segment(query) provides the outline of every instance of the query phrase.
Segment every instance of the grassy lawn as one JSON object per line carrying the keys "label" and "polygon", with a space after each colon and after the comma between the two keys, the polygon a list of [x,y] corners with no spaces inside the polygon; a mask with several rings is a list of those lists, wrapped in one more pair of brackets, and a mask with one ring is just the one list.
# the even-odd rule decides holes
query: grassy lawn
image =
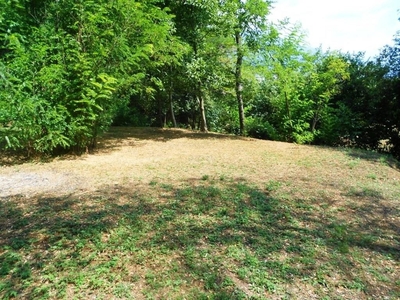
{"label": "grassy lawn", "polygon": [[[228,164],[220,156],[216,169],[199,167],[186,176],[192,166],[182,158],[181,173],[169,177],[162,172],[173,171],[159,160],[156,164],[162,166],[155,170],[146,162],[147,175],[142,173],[130,181],[118,179],[115,184],[113,174],[107,174],[94,189],[65,194],[45,193],[28,196],[20,194],[0,198],[0,299],[292,299],[400,299],[400,293],[400,175],[395,163],[388,157],[361,151],[344,151],[297,146],[303,152],[317,151],[320,156],[283,156],[281,148],[275,152],[269,149],[254,150],[254,158],[245,153],[250,160],[259,158],[266,162],[255,169],[242,160],[243,170]],[[233,140],[244,149],[252,143],[263,143],[251,140]],[[286,163],[287,176],[281,176],[275,166]],[[146,145],[153,143],[158,147],[164,145],[158,139],[146,140]],[[93,156],[109,155],[118,149],[109,149]],[[170,139],[183,144],[192,137]],[[121,171],[124,175],[138,171],[131,166],[130,170]],[[194,148],[198,149],[205,139],[198,139]],[[79,169],[76,160],[67,162]],[[273,159],[265,161],[266,152]],[[209,156],[223,155],[217,151]],[[49,164],[61,165],[60,160]],[[268,147],[276,147],[272,142]]]}

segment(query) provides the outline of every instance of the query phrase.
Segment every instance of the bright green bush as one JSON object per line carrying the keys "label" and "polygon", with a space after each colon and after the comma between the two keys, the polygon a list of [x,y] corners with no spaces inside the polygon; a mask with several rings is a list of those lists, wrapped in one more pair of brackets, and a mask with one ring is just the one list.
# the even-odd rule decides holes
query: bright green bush
{"label": "bright green bush", "polygon": [[122,0],[117,2],[103,1],[75,1],[71,0],[39,2],[17,0],[0,3],[0,147],[16,150],[24,150],[29,155],[36,153],[49,153],[62,149],[80,152],[95,146],[97,136],[111,124],[119,106],[118,91],[124,89],[126,98],[147,87],[142,81],[146,70],[162,63],[150,59],[156,49],[168,46],[165,40],[169,36],[171,28],[170,16],[149,1]]}

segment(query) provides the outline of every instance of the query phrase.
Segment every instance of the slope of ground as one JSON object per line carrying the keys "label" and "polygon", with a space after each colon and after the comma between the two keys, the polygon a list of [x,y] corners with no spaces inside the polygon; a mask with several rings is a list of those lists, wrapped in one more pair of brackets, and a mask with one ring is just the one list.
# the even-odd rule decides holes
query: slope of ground
{"label": "slope of ground", "polygon": [[101,299],[248,299],[397,299],[400,295],[400,214],[399,209],[400,187],[400,172],[392,158],[368,152],[265,141],[215,134],[204,134],[183,130],[172,130],[129,128],[112,128],[99,142],[97,153],[76,157],[61,157],[48,162],[33,162],[0,167],[0,298]]}

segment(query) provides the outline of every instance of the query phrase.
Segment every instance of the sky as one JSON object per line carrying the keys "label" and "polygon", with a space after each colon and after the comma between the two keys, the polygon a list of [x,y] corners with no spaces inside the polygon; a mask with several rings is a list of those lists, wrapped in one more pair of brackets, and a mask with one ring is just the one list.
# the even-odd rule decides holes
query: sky
{"label": "sky", "polygon": [[365,52],[365,58],[373,57],[379,54],[381,48],[388,44],[393,46],[393,38],[396,32],[400,30],[400,0],[275,0],[270,17],[274,21],[283,19],[287,16],[292,23],[300,22],[302,28],[308,36],[306,40],[311,48],[317,48],[321,45],[323,50],[339,50],[352,53],[361,51]]}

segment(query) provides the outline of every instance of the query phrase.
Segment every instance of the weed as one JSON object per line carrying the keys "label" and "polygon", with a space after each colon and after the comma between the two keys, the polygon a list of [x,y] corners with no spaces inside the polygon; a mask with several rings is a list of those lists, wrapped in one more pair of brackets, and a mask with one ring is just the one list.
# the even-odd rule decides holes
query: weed
{"label": "weed", "polygon": [[209,180],[210,176],[208,175],[203,175],[201,179],[204,181]]}
{"label": "weed", "polygon": [[388,157],[386,156],[380,156],[378,161],[384,166],[388,166],[389,165],[388,161]]}
{"label": "weed", "polygon": [[165,190],[167,191],[171,191],[173,190],[173,186],[171,184],[167,184],[163,183],[164,184],[160,184],[160,187]]}
{"label": "weed", "polygon": [[114,287],[113,292],[114,296],[118,297],[120,299],[133,299],[133,298],[130,291],[131,289],[131,288],[128,284],[120,283]]}
{"label": "weed", "polygon": [[358,158],[350,160],[347,164],[350,169],[354,169],[356,167],[360,164],[360,160],[361,159]]}
{"label": "weed", "polygon": [[278,190],[281,186],[282,185],[279,181],[271,180],[267,182],[266,186],[266,190],[270,192]]}
{"label": "weed", "polygon": [[363,291],[365,290],[365,286],[364,282],[360,279],[359,278],[355,278],[351,281],[343,283],[343,286],[347,288],[359,291]]}
{"label": "weed", "polygon": [[381,192],[371,188],[365,186],[361,186],[359,187],[351,187],[346,194],[347,196],[360,197],[367,197],[379,199],[382,199],[383,196],[382,196]]}

